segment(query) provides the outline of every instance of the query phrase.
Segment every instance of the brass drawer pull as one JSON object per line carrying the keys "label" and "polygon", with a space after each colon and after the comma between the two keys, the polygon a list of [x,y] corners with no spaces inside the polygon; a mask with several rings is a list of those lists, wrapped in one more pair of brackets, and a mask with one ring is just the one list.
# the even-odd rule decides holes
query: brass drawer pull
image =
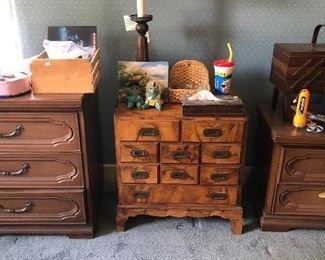
{"label": "brass drawer pull", "polygon": [[3,210],[3,212],[8,213],[26,213],[30,211],[32,207],[32,203],[31,201],[27,201],[24,208],[16,209],[7,209],[3,207],[0,204],[0,208],[4,209]]}
{"label": "brass drawer pull", "polygon": [[171,178],[176,179],[186,179],[190,178],[190,176],[187,172],[183,171],[174,171],[176,172],[172,172],[170,175]]}
{"label": "brass drawer pull", "polygon": [[217,159],[225,159],[230,158],[232,157],[232,153],[229,151],[214,151],[213,153],[213,157]]}
{"label": "brass drawer pull", "polygon": [[178,159],[186,159],[190,158],[191,154],[191,152],[187,151],[173,151],[171,155],[173,159],[177,160]]}
{"label": "brass drawer pull", "polygon": [[223,134],[223,130],[221,129],[217,129],[211,128],[213,129],[204,129],[203,131],[203,135],[206,137],[221,137]]}
{"label": "brass drawer pull", "polygon": [[149,172],[143,171],[134,171],[136,172],[132,172],[131,175],[133,179],[148,179],[149,177]]}
{"label": "brass drawer pull", "polygon": [[131,150],[130,155],[135,158],[142,157],[146,157],[148,156],[148,152],[145,150]]}
{"label": "brass drawer pull", "polygon": [[325,199],[325,192],[321,192],[323,193],[318,194],[318,197],[322,199]]}
{"label": "brass drawer pull", "polygon": [[212,200],[224,200],[228,199],[228,194],[226,193],[217,193],[213,192],[209,195]]}
{"label": "brass drawer pull", "polygon": [[30,167],[31,166],[27,163],[23,163],[20,170],[16,171],[0,171],[0,176],[15,176],[24,174]]}
{"label": "brass drawer pull", "polygon": [[20,135],[23,129],[24,128],[20,125],[17,125],[14,131],[10,133],[0,133],[0,138],[9,138],[14,137]]}
{"label": "brass drawer pull", "polygon": [[149,192],[134,192],[133,195],[134,198],[139,199],[147,199],[149,196]]}
{"label": "brass drawer pull", "polygon": [[211,174],[210,176],[211,180],[216,181],[227,181],[225,180],[229,179],[229,175],[227,174],[213,173],[215,174]]}
{"label": "brass drawer pull", "polygon": [[155,128],[141,128],[140,131],[140,135],[143,136],[150,136],[154,137],[155,136],[159,136],[160,132],[159,133],[159,129]]}

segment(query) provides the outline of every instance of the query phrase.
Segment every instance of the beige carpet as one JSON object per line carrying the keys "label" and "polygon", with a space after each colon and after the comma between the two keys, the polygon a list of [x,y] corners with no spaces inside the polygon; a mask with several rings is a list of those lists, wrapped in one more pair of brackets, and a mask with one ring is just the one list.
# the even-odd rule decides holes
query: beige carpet
{"label": "beige carpet", "polygon": [[[262,232],[258,226],[256,219],[249,213],[246,219],[246,223],[243,235],[235,236],[231,234],[229,221],[218,218],[197,219],[185,218],[156,218],[141,216],[128,221],[128,230],[123,233],[119,233],[114,230],[114,209],[115,205],[111,203],[111,196],[107,195],[103,203],[96,239],[87,240],[71,240],[64,236],[0,236],[0,259],[7,260],[16,259],[20,260],[27,259],[33,260],[44,259],[57,259],[61,260],[75,259],[79,260],[86,259],[129,259],[221,259],[225,260],[232,259],[279,259],[284,260],[291,259],[295,260],[304,259],[325,259],[325,230],[295,230],[282,233]],[[248,212],[252,212],[248,205]]]}

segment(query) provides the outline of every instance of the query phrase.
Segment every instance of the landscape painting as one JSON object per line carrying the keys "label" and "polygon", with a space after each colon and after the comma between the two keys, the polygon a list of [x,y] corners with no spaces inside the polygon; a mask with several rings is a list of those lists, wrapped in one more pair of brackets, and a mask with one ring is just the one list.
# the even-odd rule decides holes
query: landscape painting
{"label": "landscape painting", "polygon": [[123,61],[118,61],[118,70],[119,92],[119,101],[121,102],[125,101],[127,95],[137,93],[143,97],[145,96],[146,87],[149,82],[155,81],[158,85],[160,89],[161,95],[164,100],[167,100],[168,92],[167,94],[168,86],[168,70],[169,72],[168,62],[161,61],[157,62],[145,62]]}

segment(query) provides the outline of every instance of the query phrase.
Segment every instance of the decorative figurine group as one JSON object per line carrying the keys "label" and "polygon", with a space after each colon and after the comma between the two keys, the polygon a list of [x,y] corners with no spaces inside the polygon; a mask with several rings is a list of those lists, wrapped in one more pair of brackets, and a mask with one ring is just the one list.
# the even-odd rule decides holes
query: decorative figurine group
{"label": "decorative figurine group", "polygon": [[133,85],[128,88],[127,95],[127,107],[130,108],[136,107],[139,109],[146,109],[150,107],[155,107],[158,111],[162,111],[163,101],[161,97],[161,92],[160,87],[158,82],[154,81],[149,81],[146,86],[145,97],[145,101],[143,100],[141,91],[142,93],[141,87],[137,86],[138,85]]}

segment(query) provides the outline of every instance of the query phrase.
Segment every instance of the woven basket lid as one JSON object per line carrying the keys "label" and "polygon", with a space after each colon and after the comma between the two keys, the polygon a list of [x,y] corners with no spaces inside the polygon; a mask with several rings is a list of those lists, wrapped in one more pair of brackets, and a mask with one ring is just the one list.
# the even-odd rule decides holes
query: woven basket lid
{"label": "woven basket lid", "polygon": [[207,67],[201,62],[197,60],[181,60],[175,64],[171,69],[170,76],[170,88],[175,89],[205,89],[210,90],[209,79],[209,73]]}

